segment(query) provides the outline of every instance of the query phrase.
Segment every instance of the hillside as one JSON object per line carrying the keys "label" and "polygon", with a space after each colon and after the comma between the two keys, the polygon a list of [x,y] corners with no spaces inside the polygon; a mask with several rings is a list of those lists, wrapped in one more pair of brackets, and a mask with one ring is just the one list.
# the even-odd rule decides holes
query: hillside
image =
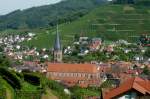
{"label": "hillside", "polygon": [[[24,71],[25,72],[15,72],[15,70],[11,69],[10,71],[8,64],[4,63],[7,60],[3,59],[5,60],[1,60],[0,67],[0,99],[59,99],[68,99],[69,96],[67,95],[63,92],[64,88],[64,86],[60,85],[58,82],[52,81],[46,78],[45,75],[42,74],[37,72],[36,73]],[[3,66],[4,64],[6,66]],[[2,64],[3,62],[3,65]]]}
{"label": "hillside", "polygon": [[[61,24],[59,27],[61,35],[62,40],[64,45],[71,43],[73,43],[69,41],[73,41],[74,35],[77,34],[85,36],[95,37],[100,37],[106,40],[115,41],[113,40],[123,39],[131,41],[136,41],[138,36],[142,34],[140,33],[150,33],[150,27],[149,29],[150,23],[150,7],[141,6],[117,5],[108,5],[106,6],[102,6],[98,7],[92,11],[87,15],[77,20],[70,23]],[[39,33],[36,38],[29,42],[25,42],[26,44],[31,45],[38,46],[36,47],[42,48],[46,47],[48,48],[52,47],[52,46],[54,39],[56,28],[52,28],[54,29],[46,30],[43,32]]]}
{"label": "hillside", "polygon": [[56,25],[58,19],[58,23],[70,22],[79,18],[83,16],[93,9],[94,8],[104,3],[107,0],[63,0],[59,3],[51,5],[47,5],[38,7],[34,7],[29,9],[23,10],[17,10],[6,15],[0,16],[0,30],[13,29],[32,29],[39,28],[48,27]]}

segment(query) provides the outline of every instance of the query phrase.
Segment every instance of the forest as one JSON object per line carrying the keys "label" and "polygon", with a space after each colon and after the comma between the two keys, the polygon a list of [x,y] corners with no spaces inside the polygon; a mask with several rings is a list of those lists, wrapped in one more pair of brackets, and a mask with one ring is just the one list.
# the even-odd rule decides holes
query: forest
{"label": "forest", "polygon": [[105,3],[108,0],[64,0],[59,3],[52,5],[48,5],[37,7],[30,8],[25,10],[17,10],[10,13],[6,15],[0,16],[0,30],[13,29],[26,29],[30,28],[31,29],[36,28],[40,28],[53,26],[57,24],[57,23],[62,24],[60,23],[70,22],[79,18],[83,16],[89,12],[94,8],[95,8],[100,5]]}

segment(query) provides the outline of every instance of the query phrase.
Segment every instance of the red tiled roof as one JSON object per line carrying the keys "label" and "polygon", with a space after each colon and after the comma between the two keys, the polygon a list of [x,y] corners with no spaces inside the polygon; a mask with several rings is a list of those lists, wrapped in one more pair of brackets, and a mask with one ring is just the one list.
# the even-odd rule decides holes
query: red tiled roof
{"label": "red tiled roof", "polygon": [[81,72],[88,73],[97,73],[98,72],[97,67],[96,65],[92,64],[73,64],[59,63],[48,63],[48,67],[47,72],[55,72],[70,73],[83,73]]}
{"label": "red tiled roof", "polygon": [[135,78],[131,78],[129,79],[117,88],[113,89],[109,92],[104,95],[104,99],[111,99],[124,93],[131,90],[132,89],[134,89],[143,94],[147,94],[146,93],[150,94],[150,81],[141,79],[142,78],[136,77]]}

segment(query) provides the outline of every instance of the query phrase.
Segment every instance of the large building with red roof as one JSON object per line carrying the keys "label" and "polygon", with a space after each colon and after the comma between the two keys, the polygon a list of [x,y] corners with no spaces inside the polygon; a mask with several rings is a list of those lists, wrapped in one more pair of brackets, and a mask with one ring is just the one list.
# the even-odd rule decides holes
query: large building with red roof
{"label": "large building with red roof", "polygon": [[149,80],[145,80],[141,78],[137,77],[133,77],[135,78],[131,78],[126,81],[123,83],[118,87],[109,91],[110,92],[105,92],[104,95],[104,99],[150,99],[150,82]]}
{"label": "large building with red roof", "polygon": [[100,76],[99,69],[96,65],[92,64],[73,64],[57,63],[48,63],[47,76],[49,79],[58,81],[65,85],[70,87],[71,86],[77,85],[81,87],[96,86],[100,85]]}

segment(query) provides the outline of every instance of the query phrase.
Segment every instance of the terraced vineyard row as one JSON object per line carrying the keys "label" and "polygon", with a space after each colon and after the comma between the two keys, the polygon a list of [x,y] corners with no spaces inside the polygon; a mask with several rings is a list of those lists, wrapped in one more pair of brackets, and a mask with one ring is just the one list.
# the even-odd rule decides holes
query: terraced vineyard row
{"label": "terraced vineyard row", "polygon": [[[143,33],[147,33],[150,34],[150,8],[148,7],[129,6],[119,5],[109,5],[107,6],[101,6],[97,8],[91,12],[87,15],[73,22],[67,22],[64,24],[59,25],[59,29],[64,46],[65,45],[69,43],[67,42],[72,43],[69,41],[73,41],[73,38],[75,34],[78,34],[83,36],[98,37],[104,38],[106,40],[112,41],[120,39],[124,39],[130,41],[137,41],[139,36]],[[52,46],[53,44],[56,28],[52,28],[48,33],[39,33],[39,36],[38,34],[37,39],[33,39],[32,41],[25,43],[28,44],[33,45],[41,48],[42,47],[46,47],[48,48]],[[49,43],[49,45],[46,44]]]}

